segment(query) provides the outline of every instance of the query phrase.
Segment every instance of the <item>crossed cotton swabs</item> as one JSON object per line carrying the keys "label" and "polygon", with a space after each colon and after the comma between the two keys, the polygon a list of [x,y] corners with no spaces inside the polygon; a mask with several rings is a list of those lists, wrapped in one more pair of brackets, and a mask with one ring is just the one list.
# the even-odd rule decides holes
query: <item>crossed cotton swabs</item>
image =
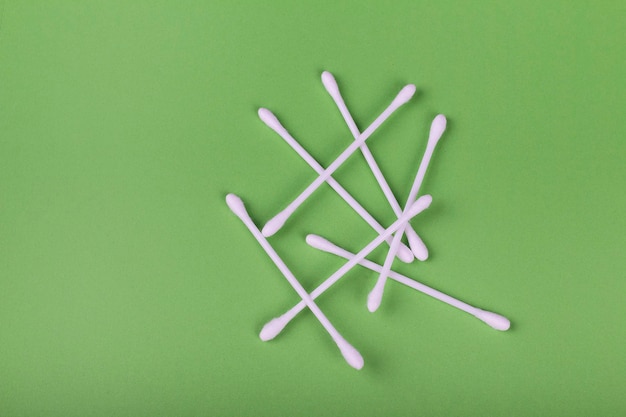
{"label": "crossed cotton swabs", "polygon": [[[277,336],[290,321],[307,306],[313,313],[337,345],[348,364],[357,369],[362,369],[364,361],[360,353],[344,339],[316,304],[314,300],[342,277],[357,264],[378,272],[379,277],[367,300],[368,309],[373,313],[380,306],[386,281],[390,278],[470,314],[485,322],[494,329],[505,331],[511,326],[509,320],[495,313],[479,309],[390,270],[395,256],[405,262],[412,262],[415,256],[420,260],[427,260],[428,251],[422,240],[409,223],[411,219],[429,206],[432,200],[430,195],[417,196],[435,147],[446,127],[446,118],[442,115],[435,116],[431,126],[426,150],[421,162],[404,208],[401,208],[365,142],[384,121],[397,109],[412,98],[415,92],[415,86],[411,84],[404,87],[391,103],[364,132],[359,131],[341,95],[334,77],[327,71],[321,75],[323,84],[337,106],[354,137],[354,141],[325,169],[289,134],[272,112],[264,108],[259,109],[258,114],[262,121],[279,135],[318,173],[318,177],[295,199],[288,206],[267,222],[261,231],[251,219],[241,199],[233,194],[227,195],[226,200],[228,206],[243,222],[301,298],[300,302],[285,313],[273,319],[264,326],[259,336],[264,342]],[[270,244],[267,239],[278,231],[302,203],[323,183],[328,183],[379,235],[355,255],[316,235],[307,235],[306,242],[311,246],[344,258],[348,261],[311,293],[305,290]],[[397,218],[389,227],[385,228],[378,222],[331,176],[351,154],[360,149]],[[384,241],[390,246],[382,267],[364,258]],[[401,240],[405,233],[409,244],[408,248]]]}

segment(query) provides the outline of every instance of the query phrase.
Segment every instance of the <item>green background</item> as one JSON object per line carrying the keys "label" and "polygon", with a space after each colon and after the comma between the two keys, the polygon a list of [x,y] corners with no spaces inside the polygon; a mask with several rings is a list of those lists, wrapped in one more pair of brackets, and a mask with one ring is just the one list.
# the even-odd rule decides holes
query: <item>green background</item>
{"label": "green background", "polygon": [[[253,1],[0,1],[0,416],[309,416],[313,415],[622,416],[626,413],[625,299],[626,165],[624,3],[619,1],[413,2]],[[365,300],[378,275],[356,268],[318,303],[341,333],[365,356],[361,372],[350,368],[310,312],[304,312],[275,341],[264,343],[257,338],[262,325],[299,299],[249,233],[223,202],[228,191],[240,194],[259,227],[294,197],[316,176],[255,114],[259,106],[269,107],[319,162],[327,166],[353,139],[318,78],[324,69],[333,72],[360,129],[370,124],[404,84],[415,83],[419,91],[368,142],[399,201],[405,200],[424,150],[430,122],[437,113],[447,114],[449,126],[436,151],[421,191],[434,195],[432,207],[412,221],[432,252],[427,263],[394,264],[394,269],[479,307],[506,315],[513,323],[509,332],[497,332],[465,313],[390,281],[380,311],[370,314]],[[323,186],[270,241],[309,291],[342,264],[339,259],[307,247],[302,238],[313,231],[355,252],[376,236],[327,186]],[[339,169],[335,177],[385,225],[395,219],[360,154]],[[370,257],[382,263],[386,252],[382,247]]]}

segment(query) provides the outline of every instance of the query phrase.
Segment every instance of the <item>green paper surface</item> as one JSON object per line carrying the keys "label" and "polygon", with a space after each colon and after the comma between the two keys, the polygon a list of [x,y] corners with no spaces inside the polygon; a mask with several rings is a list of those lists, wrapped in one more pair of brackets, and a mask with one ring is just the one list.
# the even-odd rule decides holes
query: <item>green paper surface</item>
{"label": "green paper surface", "polygon": [[[626,303],[625,86],[624,3],[616,1],[339,2],[115,1],[4,1],[0,1],[0,416],[502,416],[622,416],[626,414]],[[448,116],[448,128],[435,152],[420,193],[432,194],[433,205],[411,222],[431,250],[429,261],[393,265],[395,270],[478,307],[503,314],[513,322],[509,332],[497,332],[469,315],[394,282],[388,282],[380,311],[368,313],[365,302],[378,274],[357,267],[317,302],[341,334],[362,353],[366,364],[360,372],[350,368],[314,316],[306,309],[275,340],[265,343],[257,338],[262,325],[300,300],[224,200],[229,191],[241,196],[259,228],[317,176],[281,139],[258,119],[256,109],[266,106],[324,167],[354,140],[319,78],[322,70],[332,71],[358,127],[365,130],[405,84],[414,83],[418,92],[367,141],[398,200],[403,206],[425,148],[430,122],[439,112]],[[356,253],[377,235],[325,184],[302,206],[270,242],[309,292],[341,265],[342,260],[306,246],[304,236],[315,232]],[[384,226],[395,218],[361,155],[355,154],[334,175]],[[382,264],[387,251],[381,246],[369,258]]]}

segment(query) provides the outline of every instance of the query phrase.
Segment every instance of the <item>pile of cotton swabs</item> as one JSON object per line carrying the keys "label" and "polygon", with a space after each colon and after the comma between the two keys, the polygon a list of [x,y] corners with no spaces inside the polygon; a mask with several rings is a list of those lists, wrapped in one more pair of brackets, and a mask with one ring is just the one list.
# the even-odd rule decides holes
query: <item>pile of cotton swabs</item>
{"label": "pile of cotton swabs", "polygon": [[[416,89],[411,83],[400,90],[392,102],[365,131],[360,132],[347,108],[334,78],[329,72],[324,72],[321,77],[324,86],[333,99],[354,137],[354,141],[325,169],[304,149],[282,125],[271,111],[262,107],[258,112],[262,121],[279,135],[317,172],[318,176],[303,192],[284,209],[266,223],[262,230],[255,225],[240,198],[232,193],[226,196],[226,204],[244,223],[302,300],[283,314],[269,321],[260,332],[260,337],[264,342],[275,338],[296,315],[306,308],[312,312],[335,342],[348,364],[357,369],[362,369],[364,361],[360,353],[344,339],[316,304],[314,300],[342,277],[357,264],[379,273],[378,279],[367,299],[367,308],[373,313],[380,306],[387,279],[389,278],[437,299],[472,315],[498,330],[504,331],[510,328],[509,320],[500,315],[474,307],[391,270],[395,256],[404,262],[412,262],[415,257],[422,261],[428,259],[428,250],[409,222],[415,216],[430,206],[432,198],[429,194],[418,197],[418,193],[435,147],[446,128],[446,118],[442,115],[436,116],[431,125],[426,150],[419,167],[404,208],[398,203],[365,142],[393,112],[412,98]],[[355,255],[335,245],[323,237],[311,234],[306,237],[306,242],[313,247],[344,258],[348,261],[310,293],[306,291],[266,239],[278,232],[287,220],[306,199],[323,183],[328,183],[379,235]],[[360,149],[397,218],[392,224],[385,228],[370,215],[331,175],[358,149]],[[390,246],[383,266],[381,266],[364,258],[384,241]],[[407,236],[408,248],[402,241],[403,234]]]}

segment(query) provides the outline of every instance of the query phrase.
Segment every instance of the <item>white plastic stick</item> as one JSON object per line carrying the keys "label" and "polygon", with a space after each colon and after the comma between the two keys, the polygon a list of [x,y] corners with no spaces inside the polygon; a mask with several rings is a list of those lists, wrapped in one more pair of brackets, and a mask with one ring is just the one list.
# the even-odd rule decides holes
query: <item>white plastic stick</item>
{"label": "white plastic stick", "polygon": [[[354,266],[377,247],[389,236],[405,224],[408,220],[427,208],[433,199],[430,195],[424,195],[417,200],[407,211],[381,234],[373,240],[351,259],[347,262],[328,278],[311,293],[311,298],[315,299],[341,278]],[[301,301],[285,313],[280,316],[273,319],[264,326],[260,334],[260,338],[265,341],[270,340],[277,336],[290,321],[301,311],[306,307],[305,302]]]}
{"label": "white plastic stick", "polygon": [[409,84],[402,89],[387,108],[383,112],[365,131],[332,162],[303,192],[284,209],[267,222],[262,231],[263,235],[267,237],[271,236],[280,229],[291,215],[320,185],[324,183],[341,164],[364,143],[379,126],[398,108],[412,97],[416,89],[415,85]]}
{"label": "white plastic stick", "polygon": [[[263,122],[280,136],[319,174],[323,174],[324,169],[293,137],[280,122],[274,114],[269,110],[261,107],[258,111],[258,115]],[[333,177],[328,177],[326,181],[378,234],[384,232],[384,227],[380,225],[363,206],[350,195]],[[399,259],[408,263],[413,261],[414,257],[410,249],[402,243],[397,254]],[[390,245],[393,239],[389,237],[387,241]]]}
{"label": "white plastic stick", "polygon": [[[361,134],[354,120],[349,111],[341,94],[337,83],[333,75],[327,71],[323,71],[321,78],[324,86],[327,91],[334,101],[350,130],[355,140],[357,140]],[[359,147],[386,198],[391,206],[396,216],[399,217],[402,213],[402,209],[366,143],[364,143]],[[404,229],[408,239],[410,235],[409,244],[413,252],[418,259],[423,261],[428,258],[428,251],[425,245],[410,224]]]}
{"label": "white plastic stick", "polygon": [[300,297],[302,299],[302,303],[310,309],[338,346],[342,354],[349,365],[356,369],[362,369],[364,361],[359,352],[343,338],[326,317],[275,251],[256,226],[250,217],[245,208],[243,201],[237,196],[233,194],[227,194],[226,201],[228,206],[243,222],[279,269]]}
{"label": "white plastic stick", "polygon": [[[388,276],[396,281],[423,293],[461,310],[466,312],[481,320],[496,330],[505,331],[510,328],[510,321],[505,317],[495,313],[479,309],[459,300],[398,273],[394,271],[390,271]],[[354,259],[355,255],[344,249],[317,235],[308,235],[306,240],[309,245],[315,248],[344,258],[348,260]],[[379,265],[366,259],[362,259],[357,263],[373,271],[380,272],[383,268]]]}
{"label": "white plastic stick", "polygon": [[[414,181],[406,203],[405,210],[410,206],[412,202],[416,197],[424,177],[426,169],[428,165],[435,147],[440,138],[445,130],[446,124],[446,117],[438,114],[432,122],[426,151],[419,168]],[[395,235],[384,263],[379,277],[374,287],[368,296],[367,307],[370,312],[376,311],[380,305],[387,277],[396,254],[397,247],[402,237],[404,230],[400,229]]]}

